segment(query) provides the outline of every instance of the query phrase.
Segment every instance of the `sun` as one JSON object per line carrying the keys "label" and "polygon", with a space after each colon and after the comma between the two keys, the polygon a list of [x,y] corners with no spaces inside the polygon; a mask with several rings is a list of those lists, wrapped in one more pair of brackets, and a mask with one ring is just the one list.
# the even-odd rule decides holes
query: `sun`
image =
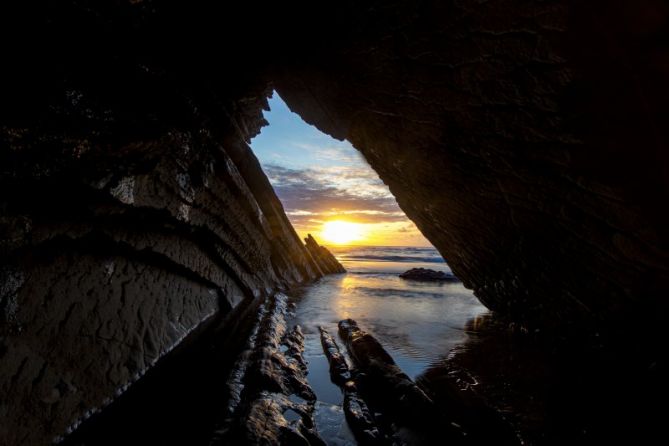
{"label": "sun", "polygon": [[322,239],[328,242],[340,245],[347,244],[364,239],[365,238],[362,224],[338,220],[324,222],[321,232]]}

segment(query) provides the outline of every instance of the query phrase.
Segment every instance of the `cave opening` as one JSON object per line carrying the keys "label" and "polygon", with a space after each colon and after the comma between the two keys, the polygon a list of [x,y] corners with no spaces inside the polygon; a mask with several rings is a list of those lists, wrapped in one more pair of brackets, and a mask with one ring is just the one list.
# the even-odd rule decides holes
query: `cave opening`
{"label": "cave opening", "polygon": [[[339,141],[308,124],[288,107],[275,90],[263,115],[267,123],[250,144],[295,230],[302,239],[312,235],[332,252],[346,269],[346,273],[329,276],[289,296],[296,307],[288,322],[300,326],[303,333],[308,383],[312,386],[317,399],[314,417],[317,430],[328,444],[355,444],[357,433],[352,433],[342,411],[345,395],[330,378],[327,354],[323,352],[326,333],[341,333],[338,321],[353,320],[379,342],[378,347],[407,376],[405,385],[412,387],[427,376],[444,373],[439,366],[454,348],[468,340],[463,328],[488,312],[453,274],[447,263],[400,208],[388,187],[362,156],[347,140]],[[335,335],[329,342],[334,346],[344,340]]]}
{"label": "cave opening", "polygon": [[347,140],[339,141],[303,121],[299,115],[291,111],[275,90],[269,100],[269,110],[264,112],[264,117],[268,124],[251,141],[251,148],[259,160],[297,233],[304,239],[310,233],[319,240],[330,246],[347,245],[415,247],[433,247],[400,208],[391,192],[364,158]]}

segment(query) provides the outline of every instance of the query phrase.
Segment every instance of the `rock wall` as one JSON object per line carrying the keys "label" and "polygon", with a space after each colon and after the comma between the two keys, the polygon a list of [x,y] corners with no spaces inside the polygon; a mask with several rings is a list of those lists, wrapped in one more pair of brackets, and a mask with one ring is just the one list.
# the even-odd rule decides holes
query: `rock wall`
{"label": "rock wall", "polygon": [[[225,149],[213,139],[175,133],[155,141],[137,143],[125,149],[136,152],[155,149],[155,157],[146,153],[148,167],[124,169],[122,163],[99,162],[107,167],[102,175],[87,170],[87,177],[55,174],[46,178],[25,177],[3,183],[5,191],[13,191],[4,203],[3,225],[8,236],[3,239],[2,292],[2,413],[5,444],[32,443],[45,434],[60,434],[79,417],[85,417],[91,410],[104,406],[196,328],[248,300],[313,279],[329,272],[325,265],[315,263],[290,226],[276,197],[261,206]],[[36,419],[45,425],[45,433],[34,429]],[[247,171],[252,175],[263,175],[261,169]]]}
{"label": "rock wall", "polygon": [[335,271],[312,256],[296,234],[247,143],[263,123],[261,109],[266,106],[267,84],[246,79],[214,92],[188,78],[197,61],[181,67],[181,73],[167,71],[168,60],[157,63],[158,51],[144,58],[121,41],[134,33],[121,5],[118,11],[71,2],[60,8],[25,11],[35,22],[24,22],[25,30],[53,37],[30,48],[11,48],[10,83],[3,87],[2,122],[0,126],[0,382],[0,444],[45,444],[73,429],[95,411],[107,405],[188,336],[195,336],[240,305]]}
{"label": "rock wall", "polygon": [[604,330],[612,327],[653,325],[653,315],[666,314],[669,285],[668,222],[664,206],[669,197],[668,115],[663,111],[669,95],[667,83],[669,12],[665,3],[652,0],[631,3],[501,0],[486,2],[365,2],[335,14],[341,29],[322,46],[328,51],[309,51],[295,57],[273,81],[288,105],[306,120],[337,138],[348,138],[389,186],[400,206],[444,256],[455,273],[491,310],[529,327],[567,329],[569,325]]}
{"label": "rock wall", "polygon": [[[68,171],[4,179],[5,200],[2,277],[2,365],[0,369],[4,444],[33,443],[47,434],[56,436],[78,419],[107,404],[195,329],[247,301],[330,273],[329,266],[313,259],[288,222],[268,183],[252,191],[253,177],[265,177],[258,166],[243,168],[247,180],[221,143],[205,133],[174,132],[154,141],[139,141],[111,149],[143,157],[142,166],[129,166],[121,160],[87,160],[90,165],[104,166],[101,173],[85,166],[88,154],[60,156]],[[254,157],[242,140],[241,147],[248,158]],[[28,150],[17,143],[10,147],[17,152]],[[36,419],[46,430],[34,430]],[[86,174],[73,175],[70,167]]]}

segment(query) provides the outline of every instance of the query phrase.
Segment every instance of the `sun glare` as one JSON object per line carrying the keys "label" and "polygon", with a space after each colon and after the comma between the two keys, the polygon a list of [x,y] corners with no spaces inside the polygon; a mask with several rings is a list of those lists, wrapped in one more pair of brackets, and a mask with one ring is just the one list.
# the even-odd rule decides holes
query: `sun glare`
{"label": "sun glare", "polygon": [[321,237],[324,241],[340,245],[347,244],[358,241],[363,240],[365,237],[362,224],[337,220],[324,222],[321,232]]}

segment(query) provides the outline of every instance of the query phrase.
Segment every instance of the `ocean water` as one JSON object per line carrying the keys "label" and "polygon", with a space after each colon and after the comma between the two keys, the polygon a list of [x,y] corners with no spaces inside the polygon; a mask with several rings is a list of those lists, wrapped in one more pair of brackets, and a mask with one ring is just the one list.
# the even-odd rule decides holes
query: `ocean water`
{"label": "ocean water", "polygon": [[488,311],[460,282],[441,283],[408,281],[398,278],[398,274],[412,268],[421,267],[451,273],[447,264],[434,248],[412,247],[331,247],[330,249],[347,270],[346,274],[328,276],[292,296],[297,308],[292,322],[301,325],[305,334],[305,358],[309,363],[309,380],[319,400],[317,408],[317,426],[328,444],[336,445],[355,444],[341,413],[342,395],[338,387],[330,382],[327,362],[320,343],[319,326],[326,328],[340,342],[340,348],[345,349],[337,334],[337,324],[341,319],[350,318],[356,320],[361,328],[375,336],[406,374],[415,379],[429,368],[442,362],[453,348],[466,341],[465,324],[470,320]]}

